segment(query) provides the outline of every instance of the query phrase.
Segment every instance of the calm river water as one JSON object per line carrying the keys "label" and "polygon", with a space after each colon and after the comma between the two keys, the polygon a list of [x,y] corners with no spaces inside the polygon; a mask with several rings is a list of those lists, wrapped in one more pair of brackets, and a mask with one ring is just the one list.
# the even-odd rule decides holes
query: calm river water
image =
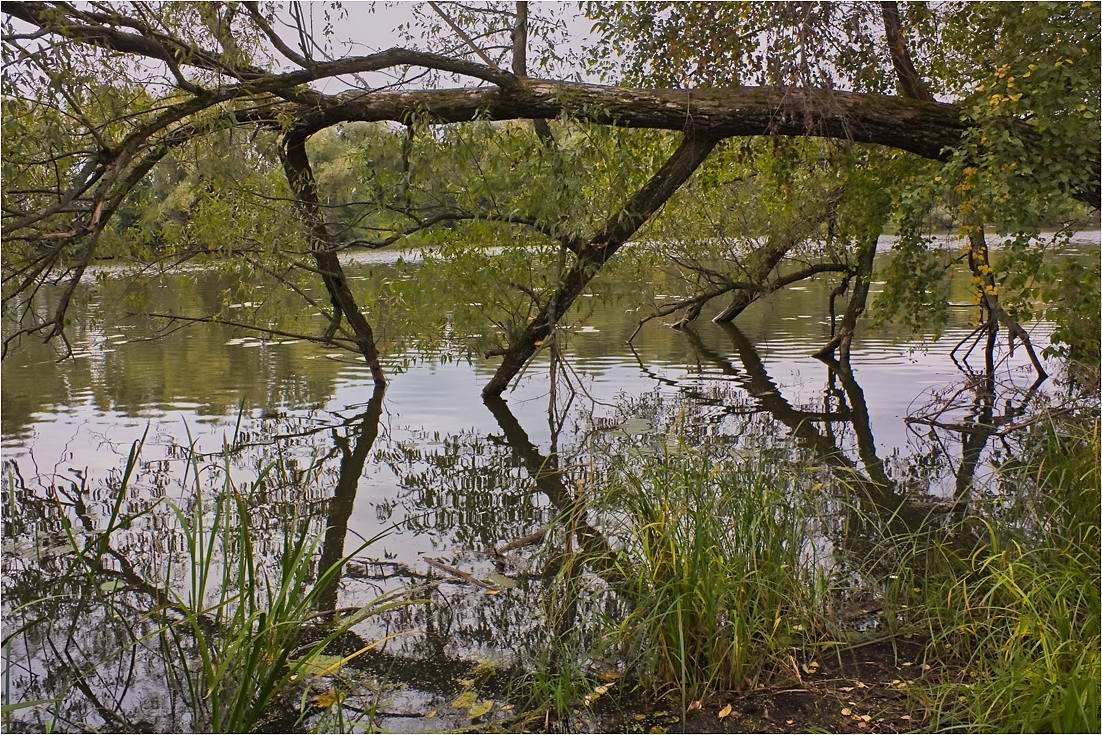
{"label": "calm river water", "polygon": [[[80,291],[72,334],[76,358],[58,363],[52,348],[27,340],[2,363],[3,413],[5,703],[64,697],[64,705],[21,709],[14,724],[37,730],[47,721],[102,724],[104,707],[159,727],[182,727],[172,693],[159,688],[150,659],[117,661],[112,611],[58,602],[52,627],[23,630],[20,605],[51,594],[65,554],[64,520],[105,528],[131,444],[145,436],[140,465],[120,510],[124,516],[148,510],[113,537],[122,564],[152,577],[181,546],[177,527],[159,498],[181,498],[187,447],[194,445],[213,485],[226,461],[235,483],[244,488],[266,462],[281,460],[288,481],[248,495],[250,509],[269,543],[256,553],[274,553],[289,505],[305,508],[331,557],[385,530],[388,534],[361,553],[340,583],[339,604],[351,604],[435,572],[425,557],[501,583],[500,595],[461,582],[440,585],[433,603],[364,626],[364,638],[404,630],[364,664],[382,698],[384,728],[429,731],[448,725],[447,703],[455,694],[454,680],[484,661],[503,667],[524,663],[543,633],[536,546],[498,560],[486,550],[531,533],[548,523],[587,471],[588,449],[661,444],[672,426],[749,444],[791,445],[821,458],[829,453],[869,475],[887,474],[896,492],[932,504],[952,501],[963,461],[959,435],[904,421],[966,381],[948,353],[973,327],[975,308],[952,308],[945,332],[918,339],[865,323],[859,331],[848,370],[840,372],[809,356],[830,337],[824,306],[831,283],[811,280],[753,305],[731,327],[700,320],[693,330],[675,331],[653,320],[627,345],[641,314],[621,288],[596,287],[573,316],[553,397],[547,355],[539,356],[504,402],[485,404],[479,395],[497,360],[410,353],[390,357],[394,376],[384,395],[375,394],[365,367],[348,355],[295,339],[260,340],[232,327],[203,324],[151,339],[164,322],[125,314],[136,289],[109,275]],[[248,314],[257,295],[214,272],[196,271],[158,285],[148,308],[180,314],[208,314],[230,297],[229,315]],[[418,266],[367,256],[349,266],[354,277],[402,276]],[[1000,383],[1028,387],[1033,378],[1023,350],[1007,356],[1002,345]],[[67,676],[61,648],[86,671],[99,705]],[[943,420],[966,421],[979,409],[967,390]],[[1038,348],[1047,344],[1048,325],[1029,325]],[[961,273],[952,298],[966,302],[966,278]],[[1099,233],[1085,233],[1078,247],[1096,249]],[[981,480],[994,442],[978,464]],[[452,308],[443,294],[438,309]]]}

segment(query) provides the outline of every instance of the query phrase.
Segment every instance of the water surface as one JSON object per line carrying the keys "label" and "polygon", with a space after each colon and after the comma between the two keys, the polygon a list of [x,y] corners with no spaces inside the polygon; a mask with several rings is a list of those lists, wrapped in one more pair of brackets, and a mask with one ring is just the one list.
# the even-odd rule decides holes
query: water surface
{"label": "water surface", "polygon": [[[27,340],[3,363],[4,609],[8,629],[21,618],[17,607],[42,595],[56,579],[64,547],[63,522],[105,528],[129,449],[144,436],[140,465],[121,507],[124,515],[152,509],[114,537],[119,556],[154,581],[179,544],[178,527],[160,498],[187,498],[181,483],[190,447],[200,453],[207,482],[218,482],[226,466],[267,535],[257,554],[274,554],[291,507],[305,508],[323,541],[322,556],[334,559],[381,532],[388,533],[350,564],[333,604],[351,604],[436,573],[424,557],[445,561],[481,578],[502,574],[514,581],[496,596],[462,582],[440,585],[433,603],[363,626],[364,639],[405,629],[371,660],[375,689],[385,691],[383,726],[407,731],[447,726],[447,719],[404,717],[446,707],[459,678],[484,659],[502,667],[524,663],[547,632],[540,598],[541,551],[535,546],[500,560],[486,550],[542,528],[569,503],[600,457],[663,444],[674,434],[714,438],[756,449],[779,446],[809,462],[851,470],[890,487],[891,495],[923,505],[953,504],[970,485],[980,485],[1001,450],[997,441],[965,446],[962,435],[905,420],[928,411],[940,396],[956,396],[939,421],[958,424],[1020,415],[1022,398],[1034,379],[1024,352],[999,349],[999,395],[982,399],[949,353],[974,327],[976,308],[953,308],[941,334],[907,335],[895,328],[861,324],[848,366],[829,365],[810,356],[831,334],[824,307],[832,283],[810,280],[756,303],[728,327],[701,320],[691,330],[675,331],[654,319],[628,344],[641,315],[631,284],[599,282],[569,317],[563,355],[553,374],[547,352],[538,354],[506,401],[485,403],[479,395],[497,363],[476,355],[400,351],[387,357],[393,378],[385,393],[376,390],[363,363],[351,355],[293,338],[262,339],[225,325],[202,324],[170,332],[163,321],[136,314],[155,296],[156,311],[178,314],[252,314],[262,300],[281,301],[215,271],[200,270],[148,284],[135,284],[106,271],[98,282],[81,288],[71,332],[75,357],[59,363],[53,348]],[[13,635],[5,652],[5,702],[52,698],[70,667],[55,649],[67,645],[73,659],[92,667],[120,649],[110,611],[74,608],[59,603],[53,627]],[[87,683],[108,705],[159,726],[181,725],[173,695],[153,686],[151,670],[125,676],[111,669]],[[353,279],[407,278],[418,265],[374,254],[349,264]],[[103,713],[80,688],[67,690],[63,716],[71,723],[103,723]],[[248,490],[260,467],[278,459],[283,481]],[[41,727],[45,713],[32,707],[19,716],[24,727]],[[1049,324],[1028,325],[1038,350],[1048,344]],[[960,273],[951,298],[967,302],[967,279]],[[477,308],[440,296],[439,309]],[[1089,233],[1081,247],[1092,248],[1098,233]]]}

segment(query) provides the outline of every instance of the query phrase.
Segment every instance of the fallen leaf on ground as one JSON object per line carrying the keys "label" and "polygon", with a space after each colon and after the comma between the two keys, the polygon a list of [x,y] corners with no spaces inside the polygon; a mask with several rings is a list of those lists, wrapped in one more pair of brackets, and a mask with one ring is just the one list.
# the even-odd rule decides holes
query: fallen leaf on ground
{"label": "fallen leaf on ground", "polygon": [[731,704],[726,704],[718,713],[718,718],[722,719],[727,717],[731,714],[733,709]]}
{"label": "fallen leaf on ground", "polygon": [[689,703],[688,708],[687,706],[687,711],[696,711],[702,709],[703,705],[702,700],[696,700]]}
{"label": "fallen leaf on ground", "polygon": [[841,714],[844,716],[850,716],[854,713],[851,711],[853,710],[848,707],[841,709]]}

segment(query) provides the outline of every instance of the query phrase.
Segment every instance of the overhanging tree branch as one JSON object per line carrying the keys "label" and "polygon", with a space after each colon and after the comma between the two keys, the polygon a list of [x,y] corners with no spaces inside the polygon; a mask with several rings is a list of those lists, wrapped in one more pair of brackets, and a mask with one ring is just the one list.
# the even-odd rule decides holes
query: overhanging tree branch
{"label": "overhanging tree branch", "polygon": [[580,293],[601,268],[653,214],[657,212],[706,159],[720,140],[714,137],[687,135],[662,167],[598,230],[579,254],[573,266],[563,277],[558,287],[524,331],[514,339],[504,352],[502,361],[490,382],[483,389],[483,397],[499,397],[552,331]]}

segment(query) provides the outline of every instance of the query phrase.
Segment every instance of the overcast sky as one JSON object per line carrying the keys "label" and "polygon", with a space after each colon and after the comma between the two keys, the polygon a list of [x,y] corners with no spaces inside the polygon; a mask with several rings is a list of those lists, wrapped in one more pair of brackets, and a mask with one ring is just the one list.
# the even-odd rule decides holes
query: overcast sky
{"label": "overcast sky", "polygon": [[[313,27],[311,35],[319,43],[324,43],[327,11],[333,27],[329,41],[333,57],[367,54],[397,46],[413,47],[437,52],[458,48],[463,42],[449,30],[446,38],[412,43],[398,30],[401,25],[412,23],[418,12],[435,17],[427,2],[421,0],[347,1],[341,3],[342,12],[335,12],[329,0],[300,3]],[[591,23],[582,13],[578,2],[531,2],[529,6],[530,17],[553,18],[564,26],[563,42],[555,45],[556,53],[565,58],[575,58],[596,40]],[[396,82],[396,72],[380,72],[361,76],[362,84],[351,78],[327,79],[314,85],[329,93],[349,88],[378,88]],[[176,84],[164,64],[147,59],[134,58],[135,65],[152,89],[170,89]],[[300,45],[296,30],[290,22],[289,3],[282,3],[276,29],[291,48],[298,50]],[[587,80],[579,64],[575,63],[556,70],[555,77],[562,79],[574,78]],[[441,86],[471,86],[481,83],[475,79],[445,76],[437,84]],[[32,26],[12,18],[16,32],[29,32]],[[272,49],[283,70],[289,70],[294,66]],[[530,59],[534,58],[539,40],[532,37],[529,44]],[[475,0],[463,0],[464,6],[475,7],[488,4]],[[410,87],[425,86],[427,80],[419,80]],[[454,56],[466,55],[465,49],[461,48]],[[533,77],[539,75],[530,62]],[[447,0],[440,3],[447,12]],[[503,63],[507,69],[509,62],[507,58]]]}
{"label": "overcast sky", "polygon": [[[333,54],[337,56],[365,54],[397,46],[409,45],[398,27],[415,21],[418,10],[424,15],[433,13],[426,2],[419,0],[392,0],[385,2],[360,1],[342,2],[345,18],[338,20],[339,14],[329,12],[334,26],[332,36]],[[556,46],[557,53],[565,58],[574,57],[594,42],[595,36],[592,30],[592,22],[583,15],[578,2],[530,2],[529,12],[532,17],[546,17],[555,19],[564,25],[566,42]],[[320,39],[325,23],[325,13],[330,3],[326,2],[308,2],[316,36]],[[391,81],[384,75],[369,75],[368,80],[375,86]],[[579,65],[571,64],[563,76],[581,75],[582,71]],[[476,7],[487,3],[464,0],[465,6]],[[345,84],[328,85],[325,91],[335,91]],[[296,39],[288,32],[286,36],[290,43],[297,47]],[[530,43],[530,54],[534,53],[537,40],[533,38]],[[456,35],[450,35],[448,42],[461,43]],[[421,48],[440,51],[429,44],[420,44]],[[474,80],[464,79],[463,84],[472,84]],[[447,3],[440,4],[447,12]],[[353,80],[344,80],[347,85]]]}

